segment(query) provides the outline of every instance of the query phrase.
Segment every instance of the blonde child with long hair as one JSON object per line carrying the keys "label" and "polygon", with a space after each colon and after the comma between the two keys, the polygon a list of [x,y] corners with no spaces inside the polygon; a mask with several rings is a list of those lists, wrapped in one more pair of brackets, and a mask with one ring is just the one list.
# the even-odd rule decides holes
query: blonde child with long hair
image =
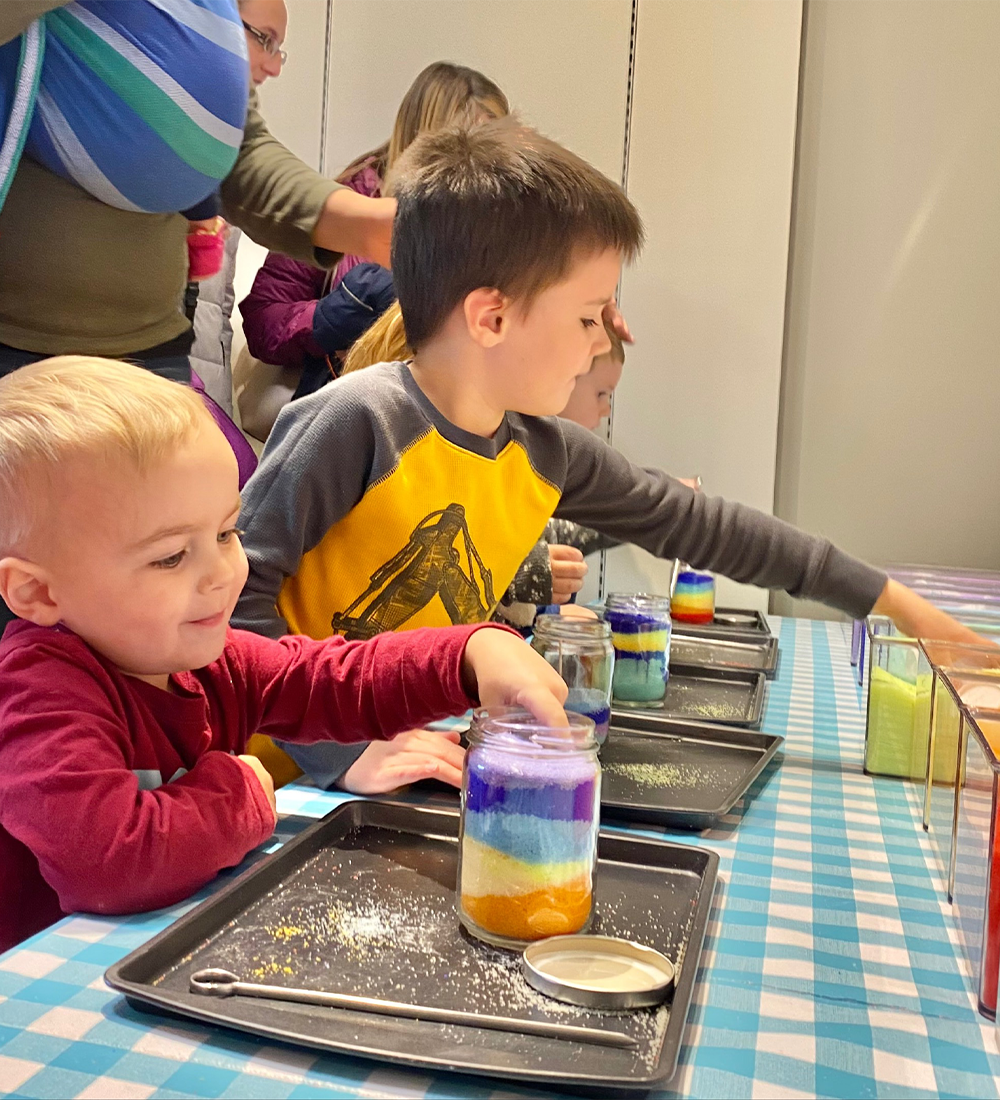
{"label": "blonde child with long hair", "polygon": [[[346,254],[331,273],[271,252],[258,273],[250,293],[240,304],[247,344],[252,355],[265,362],[304,371],[295,397],[313,392],[341,371],[339,356],[395,298],[390,272],[380,266]],[[419,134],[507,115],[510,109],[506,96],[494,82],[474,69],[448,62],[437,62],[426,67],[413,82],[401,101],[389,139],[353,160],[337,177],[337,181],[366,196],[381,197],[385,178],[397,159]]]}

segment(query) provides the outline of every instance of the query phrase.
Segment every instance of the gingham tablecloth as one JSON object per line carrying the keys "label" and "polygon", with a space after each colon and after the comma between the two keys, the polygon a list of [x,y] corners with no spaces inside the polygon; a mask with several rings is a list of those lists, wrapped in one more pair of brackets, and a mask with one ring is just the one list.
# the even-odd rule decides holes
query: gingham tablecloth
{"label": "gingham tablecloth", "polygon": [[[897,781],[868,779],[862,772],[863,718],[849,663],[849,630],[839,624],[786,619],[780,622],[781,666],[769,692],[764,729],[785,735],[784,761],[749,805],[739,806],[713,832],[670,834],[680,840],[713,848],[721,855],[720,880],[677,1074],[666,1097],[928,1097],[940,1095],[996,1098],[1000,1066],[993,1026],[979,1016],[932,850],[920,827],[917,789]],[[408,1072],[359,1059],[332,1057],[137,1013],[103,985],[103,970],[189,908],[190,904],[121,921],[72,916],[0,958],[0,1095],[32,1097],[527,1097],[538,1093],[481,1078]],[[279,792],[279,811],[286,816],[270,849],[303,827],[302,817],[322,816],[346,797],[294,786]]]}

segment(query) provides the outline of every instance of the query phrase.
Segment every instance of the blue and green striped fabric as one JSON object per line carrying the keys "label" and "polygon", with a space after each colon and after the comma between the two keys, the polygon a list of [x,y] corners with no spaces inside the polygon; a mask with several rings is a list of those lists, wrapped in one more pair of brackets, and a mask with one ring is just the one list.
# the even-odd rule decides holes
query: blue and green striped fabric
{"label": "blue and green striped fabric", "polygon": [[[0,167],[13,156],[18,108],[32,79],[32,60],[41,71],[23,152],[107,204],[130,211],[169,212],[189,209],[212,193],[233,167],[242,140],[249,86],[247,47],[235,0],[75,0],[40,17],[24,37],[0,49],[0,116],[6,130]],[[25,49],[33,37],[40,41],[37,50]]]}

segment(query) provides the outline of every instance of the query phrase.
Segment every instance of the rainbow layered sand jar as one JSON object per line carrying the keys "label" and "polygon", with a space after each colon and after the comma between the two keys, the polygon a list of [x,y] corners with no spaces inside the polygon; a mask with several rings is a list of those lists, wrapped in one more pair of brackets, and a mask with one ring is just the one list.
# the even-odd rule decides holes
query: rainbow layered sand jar
{"label": "rainbow layered sand jar", "polygon": [[610,625],[602,620],[569,618],[558,614],[541,614],[535,620],[532,645],[558,672],[569,689],[564,709],[589,717],[595,723],[595,736],[599,746],[606,740],[609,729],[614,659]]}
{"label": "rainbow layered sand jar", "polygon": [[458,868],[458,910],[460,921],[470,934],[493,945],[514,949],[549,936],[584,931],[591,921],[600,809],[600,775],[593,721],[581,715],[568,713],[569,729],[545,727],[520,707],[475,711],[464,768]]}
{"label": "rainbow layered sand jar", "polygon": [[715,578],[710,574],[683,569],[677,576],[673,595],[670,604],[671,617],[678,622],[693,624],[703,624],[712,622],[714,618],[715,602]]}
{"label": "rainbow layered sand jar", "polygon": [[615,701],[627,706],[655,707],[662,704],[667,682],[671,631],[670,602],[666,597],[642,594],[613,594],[606,597],[605,618],[611,628],[614,653],[613,696]]}

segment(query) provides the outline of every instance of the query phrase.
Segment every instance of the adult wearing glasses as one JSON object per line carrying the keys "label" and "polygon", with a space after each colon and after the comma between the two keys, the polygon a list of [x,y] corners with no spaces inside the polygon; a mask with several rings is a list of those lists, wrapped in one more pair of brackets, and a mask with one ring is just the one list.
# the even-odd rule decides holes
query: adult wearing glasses
{"label": "adult wearing glasses", "polygon": [[[283,0],[222,0],[2,0],[0,7],[0,123],[4,130],[0,169],[13,158],[16,167],[0,185],[9,187],[0,217],[0,374],[52,354],[79,353],[132,358],[168,376],[187,381],[190,323],[181,306],[187,275],[187,221],[181,214],[219,189],[223,216],[263,245],[326,269],[350,252],[387,264],[394,201],[367,198],[318,175],[270,135],[258,108],[255,85],[280,71],[286,16]],[[17,158],[18,93],[31,86],[31,37],[45,39],[35,102]]]}
{"label": "adult wearing glasses", "polygon": [[219,190],[223,216],[264,246],[327,269],[348,252],[388,265],[394,200],[368,198],[326,179],[298,159],[270,134],[258,109],[255,85],[280,70],[287,13],[281,0],[191,0],[1,0],[0,15],[0,375],[54,354],[77,353],[130,359],[177,381],[190,382],[191,324],[182,307],[187,275],[187,220],[181,213]]}

